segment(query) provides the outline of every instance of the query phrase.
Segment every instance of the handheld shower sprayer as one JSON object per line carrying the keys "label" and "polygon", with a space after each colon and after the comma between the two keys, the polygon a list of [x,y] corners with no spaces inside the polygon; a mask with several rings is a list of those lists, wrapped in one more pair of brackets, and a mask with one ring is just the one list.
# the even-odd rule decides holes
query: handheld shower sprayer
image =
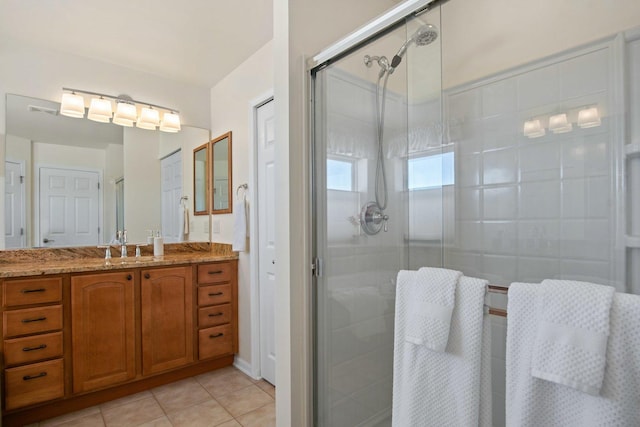
{"label": "handheld shower sprayer", "polygon": [[391,66],[392,70],[390,72],[398,66],[401,62],[402,58],[405,54],[408,47],[414,42],[417,46],[425,46],[435,41],[438,36],[438,31],[436,27],[430,24],[426,24],[418,28],[418,29],[400,48],[393,58],[392,57]]}

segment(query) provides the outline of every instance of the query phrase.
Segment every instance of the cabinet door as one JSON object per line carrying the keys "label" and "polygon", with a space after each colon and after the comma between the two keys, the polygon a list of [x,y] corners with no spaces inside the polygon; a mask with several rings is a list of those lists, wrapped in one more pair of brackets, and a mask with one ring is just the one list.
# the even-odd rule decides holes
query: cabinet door
{"label": "cabinet door", "polygon": [[129,272],[116,272],[71,277],[71,296],[73,355],[73,388],[76,393],[101,388],[135,378],[135,327],[134,286],[133,273]]}
{"label": "cabinet door", "polygon": [[191,267],[173,267],[143,270],[141,282],[142,343],[142,366],[143,376],[185,365],[193,361],[193,319],[194,315],[193,306],[193,288]]}

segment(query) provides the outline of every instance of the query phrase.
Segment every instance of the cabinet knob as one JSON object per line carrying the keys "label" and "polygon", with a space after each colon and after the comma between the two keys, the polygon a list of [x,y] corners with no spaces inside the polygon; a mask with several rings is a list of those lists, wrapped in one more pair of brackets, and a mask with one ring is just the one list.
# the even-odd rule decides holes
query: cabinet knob
{"label": "cabinet knob", "polygon": [[131,279],[132,281],[132,275],[130,274],[128,274],[126,278],[126,279],[130,281]]}
{"label": "cabinet knob", "polygon": [[145,279],[150,279],[150,275],[149,273],[145,273],[144,276]]}

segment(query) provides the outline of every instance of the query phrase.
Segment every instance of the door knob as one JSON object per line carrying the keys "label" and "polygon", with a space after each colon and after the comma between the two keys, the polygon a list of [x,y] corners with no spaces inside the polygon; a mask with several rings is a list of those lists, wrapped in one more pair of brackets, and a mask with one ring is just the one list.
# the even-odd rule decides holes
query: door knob
{"label": "door knob", "polygon": [[45,238],[43,239],[43,243],[46,243],[53,242],[56,240]]}

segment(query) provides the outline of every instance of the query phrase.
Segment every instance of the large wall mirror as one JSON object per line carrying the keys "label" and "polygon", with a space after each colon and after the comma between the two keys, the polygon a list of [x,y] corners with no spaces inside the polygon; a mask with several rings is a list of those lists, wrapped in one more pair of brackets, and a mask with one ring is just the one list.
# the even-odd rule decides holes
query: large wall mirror
{"label": "large wall mirror", "polygon": [[223,214],[232,212],[232,189],[232,132],[230,131],[211,141],[211,154],[212,214]]}
{"label": "large wall mirror", "polygon": [[210,241],[208,218],[190,218],[190,227],[185,227],[184,217],[194,199],[192,150],[210,140],[209,129],[184,126],[178,134],[132,128],[61,116],[57,102],[7,93],[6,99],[5,202],[3,208],[6,214],[4,225],[5,249],[40,247],[85,246],[114,242],[116,231],[126,227],[130,243],[144,243],[149,230],[160,230],[167,242]]}

